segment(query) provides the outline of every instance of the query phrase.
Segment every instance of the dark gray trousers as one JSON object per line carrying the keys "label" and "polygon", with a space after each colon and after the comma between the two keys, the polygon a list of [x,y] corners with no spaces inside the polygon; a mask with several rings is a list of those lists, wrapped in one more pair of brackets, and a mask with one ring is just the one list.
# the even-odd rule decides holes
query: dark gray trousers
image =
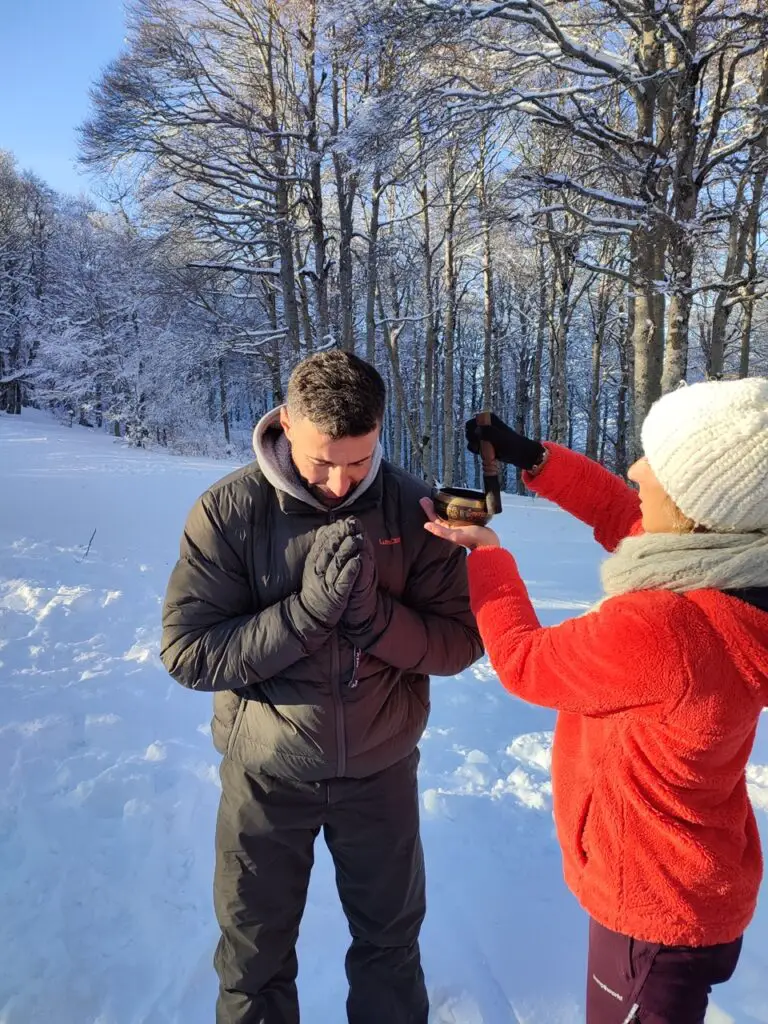
{"label": "dark gray trousers", "polygon": [[741,938],[725,944],[703,947],[667,946],[645,942],[612,931],[590,919],[587,996],[587,1024],[704,1024],[711,987],[728,981],[736,968],[742,945]]}
{"label": "dark gray trousers", "polygon": [[216,1024],[299,1024],[296,945],[313,861],[314,842],[321,828],[335,865],[337,888],[353,939],[345,959],[349,989],[347,1008],[349,1024],[427,1024],[428,1003],[417,940],[426,909],[424,861],[420,839],[417,779],[418,751],[379,774],[363,779],[334,779],[319,783],[297,783],[249,773],[243,766],[225,757],[221,767],[222,793],[216,832],[215,908],[222,934],[214,960],[220,983]]}

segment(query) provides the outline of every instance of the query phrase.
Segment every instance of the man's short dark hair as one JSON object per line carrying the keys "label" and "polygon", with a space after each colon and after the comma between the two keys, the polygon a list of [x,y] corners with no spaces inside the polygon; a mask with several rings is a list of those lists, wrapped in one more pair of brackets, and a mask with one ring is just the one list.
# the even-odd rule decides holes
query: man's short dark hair
{"label": "man's short dark hair", "polygon": [[382,424],[384,415],[386,391],[382,378],[373,366],[351,353],[335,349],[310,355],[295,367],[289,379],[287,391],[287,405],[290,416],[309,419],[318,429],[334,440],[346,437],[358,437],[370,433]]}

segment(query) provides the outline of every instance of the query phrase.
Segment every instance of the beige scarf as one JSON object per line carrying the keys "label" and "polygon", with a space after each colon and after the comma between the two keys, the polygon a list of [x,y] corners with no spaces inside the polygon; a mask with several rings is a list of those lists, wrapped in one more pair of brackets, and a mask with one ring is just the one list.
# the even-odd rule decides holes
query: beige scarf
{"label": "beige scarf", "polygon": [[668,533],[648,534],[624,539],[614,553],[602,564],[601,575],[605,596],[610,597],[634,591],[653,589],[665,589],[680,593],[700,589],[731,590],[754,587],[768,586],[768,532],[753,533],[703,533],[681,534]]}

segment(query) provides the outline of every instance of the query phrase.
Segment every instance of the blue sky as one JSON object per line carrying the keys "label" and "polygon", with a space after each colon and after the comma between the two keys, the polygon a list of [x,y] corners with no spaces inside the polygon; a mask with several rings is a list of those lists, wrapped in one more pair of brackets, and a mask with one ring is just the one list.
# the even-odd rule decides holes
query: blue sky
{"label": "blue sky", "polygon": [[0,0],[0,149],[10,150],[16,155],[20,168],[32,170],[57,191],[76,194],[89,190],[91,181],[74,167],[77,154],[76,128],[89,113],[89,89],[105,66],[118,55],[123,43],[125,29],[122,0]]}

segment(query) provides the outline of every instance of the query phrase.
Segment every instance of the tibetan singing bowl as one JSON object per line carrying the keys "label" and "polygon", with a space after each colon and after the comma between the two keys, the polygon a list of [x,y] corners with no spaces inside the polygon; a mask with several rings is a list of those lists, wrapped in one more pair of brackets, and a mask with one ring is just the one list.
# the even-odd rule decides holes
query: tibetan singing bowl
{"label": "tibetan singing bowl", "polygon": [[446,526],[458,528],[468,525],[486,525],[492,517],[492,513],[488,513],[485,492],[469,489],[444,487],[434,491],[432,498],[436,515]]}

